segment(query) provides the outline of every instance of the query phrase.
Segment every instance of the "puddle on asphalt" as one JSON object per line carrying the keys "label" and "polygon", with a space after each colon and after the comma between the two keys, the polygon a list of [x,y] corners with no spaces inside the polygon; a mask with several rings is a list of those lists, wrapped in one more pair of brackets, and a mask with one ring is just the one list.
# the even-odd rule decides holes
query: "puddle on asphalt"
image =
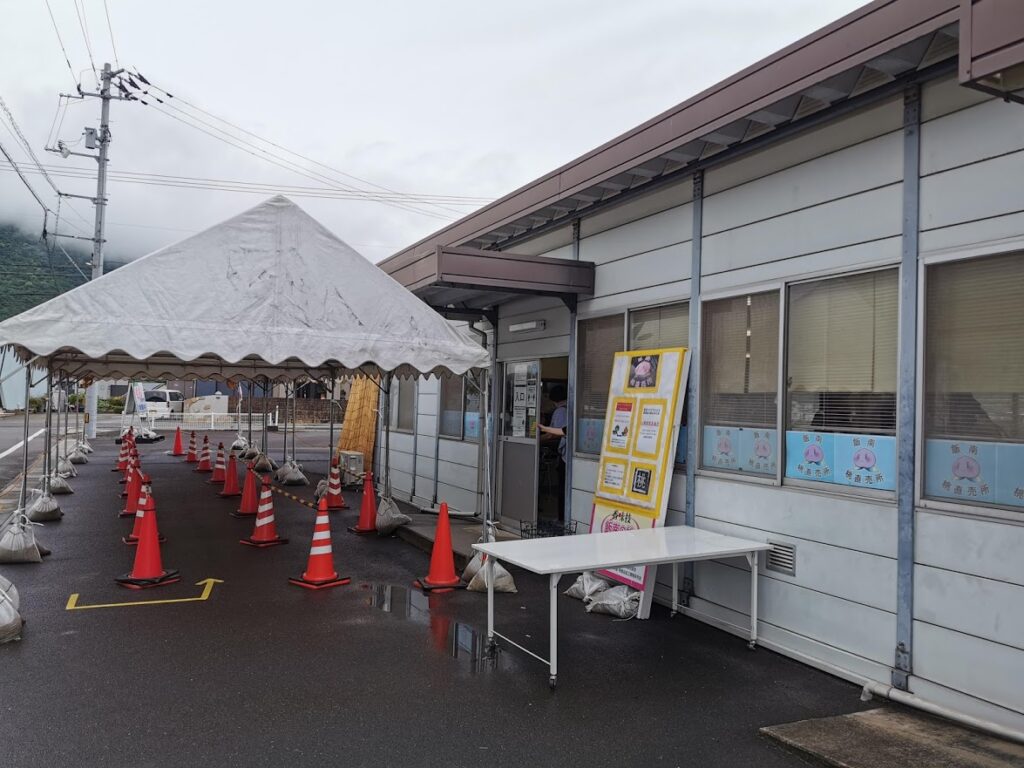
{"label": "puddle on asphalt", "polygon": [[509,656],[503,653],[501,648],[488,649],[486,633],[469,624],[457,621],[451,616],[446,594],[428,594],[418,589],[395,585],[363,583],[359,587],[367,592],[366,604],[370,607],[422,626],[428,634],[430,646],[437,651],[466,664],[472,674],[499,670],[506,671],[515,667]]}

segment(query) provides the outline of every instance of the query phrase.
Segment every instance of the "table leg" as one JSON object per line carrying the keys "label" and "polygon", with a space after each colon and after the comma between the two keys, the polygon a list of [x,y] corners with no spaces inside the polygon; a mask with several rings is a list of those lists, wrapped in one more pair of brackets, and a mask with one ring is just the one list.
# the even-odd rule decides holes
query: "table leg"
{"label": "table leg", "polygon": [[750,632],[750,638],[748,646],[751,650],[755,650],[757,639],[758,601],[758,567],[759,553],[755,551],[747,554],[747,558],[751,571],[751,585],[750,618],[751,623]]}
{"label": "table leg", "polygon": [[488,598],[487,609],[487,644],[489,650],[494,648],[496,644],[494,637],[494,558],[488,554],[484,564]]}
{"label": "table leg", "polygon": [[557,610],[558,584],[562,574],[551,574],[549,578],[550,608],[549,625],[549,637],[550,645],[549,668],[550,673],[549,682],[549,686],[553,689],[555,688],[557,679]]}
{"label": "table leg", "polygon": [[674,617],[677,614],[679,605],[678,600],[678,562],[674,562],[672,565],[672,607],[670,617]]}

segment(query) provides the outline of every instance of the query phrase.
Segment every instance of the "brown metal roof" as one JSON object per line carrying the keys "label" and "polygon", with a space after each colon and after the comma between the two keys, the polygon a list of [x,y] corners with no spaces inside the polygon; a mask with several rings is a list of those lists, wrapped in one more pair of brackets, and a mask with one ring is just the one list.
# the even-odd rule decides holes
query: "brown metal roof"
{"label": "brown metal roof", "polygon": [[493,248],[555,220],[570,220],[576,211],[642,185],[722,150],[894,79],[929,62],[956,56],[956,28],[960,0],[876,0],[584,155],[408,247],[379,263],[384,270],[394,275],[435,247],[462,244]]}

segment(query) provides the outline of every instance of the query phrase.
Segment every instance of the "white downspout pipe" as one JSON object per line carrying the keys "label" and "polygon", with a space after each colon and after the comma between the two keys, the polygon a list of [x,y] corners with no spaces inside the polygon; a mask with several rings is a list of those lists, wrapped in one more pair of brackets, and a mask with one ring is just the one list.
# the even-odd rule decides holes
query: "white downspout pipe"
{"label": "white downspout pipe", "polygon": [[889,685],[872,681],[864,683],[861,699],[866,702],[873,696],[884,698],[958,723],[976,730],[981,731],[1008,741],[1024,744],[1024,733],[998,724],[941,706]]}

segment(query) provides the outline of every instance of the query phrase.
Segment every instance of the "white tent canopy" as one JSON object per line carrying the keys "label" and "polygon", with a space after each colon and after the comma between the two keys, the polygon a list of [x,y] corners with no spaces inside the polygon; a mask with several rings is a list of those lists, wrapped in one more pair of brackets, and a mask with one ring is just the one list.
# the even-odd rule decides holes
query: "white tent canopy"
{"label": "white tent canopy", "polygon": [[231,378],[299,378],[392,372],[399,376],[452,373],[457,375],[489,365],[488,352],[286,198],[277,196],[212,228],[150,254],[0,324],[0,347],[11,345],[22,360],[39,357],[34,364],[77,377],[176,378],[187,376]]}

